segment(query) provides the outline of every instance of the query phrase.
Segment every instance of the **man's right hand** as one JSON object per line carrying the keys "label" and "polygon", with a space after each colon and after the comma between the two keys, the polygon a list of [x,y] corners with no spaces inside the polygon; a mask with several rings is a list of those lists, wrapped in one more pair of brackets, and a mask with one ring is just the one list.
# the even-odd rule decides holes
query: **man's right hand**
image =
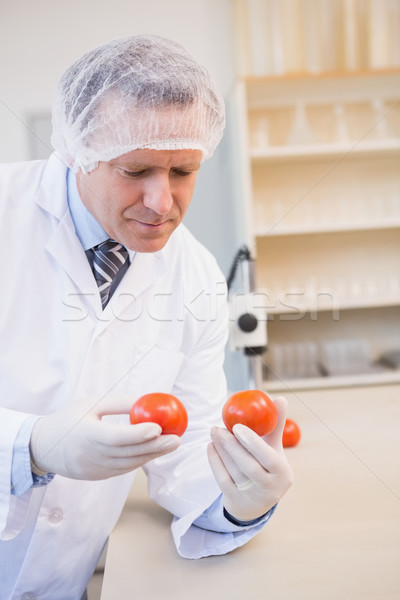
{"label": "man's right hand", "polygon": [[105,415],[129,413],[132,401],[125,398],[108,398],[100,402],[86,401],[81,404],[73,404],[52,414],[40,417],[34,425],[30,443],[31,461],[38,471],[55,473],[72,479],[98,480],[120,475],[136,469],[153,459],[173,451],[180,446],[180,437],[173,435],[161,435],[161,427],[154,423],[145,423],[134,425],[112,423],[101,419]]}

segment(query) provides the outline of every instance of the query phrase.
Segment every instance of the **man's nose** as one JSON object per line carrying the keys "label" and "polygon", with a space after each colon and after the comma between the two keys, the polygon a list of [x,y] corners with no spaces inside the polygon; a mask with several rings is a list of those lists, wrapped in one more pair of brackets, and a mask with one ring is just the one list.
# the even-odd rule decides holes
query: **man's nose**
{"label": "man's nose", "polygon": [[167,214],[170,210],[173,204],[173,198],[172,196],[169,178],[167,174],[162,174],[155,176],[148,181],[143,195],[143,204],[158,214],[163,215]]}

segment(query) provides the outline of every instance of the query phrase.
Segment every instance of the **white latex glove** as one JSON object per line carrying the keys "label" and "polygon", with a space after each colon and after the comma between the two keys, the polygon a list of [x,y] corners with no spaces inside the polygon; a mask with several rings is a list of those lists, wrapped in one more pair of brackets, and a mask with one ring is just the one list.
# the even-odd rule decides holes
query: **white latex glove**
{"label": "white latex glove", "polygon": [[282,444],[282,434],[286,418],[287,402],[285,398],[280,397],[273,400],[278,414],[277,426],[271,434],[261,437],[244,425],[238,424],[233,427],[234,434],[230,433],[227,429],[216,427],[211,430],[212,443],[208,446],[208,457],[215,478],[223,494],[223,504],[229,514],[240,521],[249,521],[258,518],[270,510],[281,498],[290,486],[293,480],[293,473],[285,455]]}
{"label": "white latex glove", "polygon": [[176,449],[180,443],[180,437],[173,435],[161,435],[161,427],[154,423],[145,423],[134,425],[113,423],[101,420],[104,415],[129,413],[132,402],[130,398],[108,398],[100,402],[87,400],[80,405],[71,405],[55,413],[41,417],[36,422],[33,428],[30,444],[30,452],[33,465],[38,468],[36,472],[52,472],[72,479],[98,480],[120,475],[135,469],[153,459]]}

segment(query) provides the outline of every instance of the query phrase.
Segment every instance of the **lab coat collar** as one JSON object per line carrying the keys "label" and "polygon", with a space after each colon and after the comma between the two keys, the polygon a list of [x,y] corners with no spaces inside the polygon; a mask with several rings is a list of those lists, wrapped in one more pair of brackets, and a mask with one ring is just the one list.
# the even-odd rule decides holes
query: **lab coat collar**
{"label": "lab coat collar", "polygon": [[58,156],[55,152],[49,158],[45,164],[40,184],[37,190],[34,198],[37,205],[53,216],[60,220],[64,217],[67,210],[68,212],[66,177],[67,171],[67,167]]}
{"label": "lab coat collar", "polygon": [[[34,198],[37,205],[55,219],[51,234],[46,243],[45,248],[58,263],[68,275],[75,285],[77,297],[74,297],[74,302],[80,299],[84,305],[89,307],[90,311],[97,310],[100,303],[97,286],[80,242],[76,234],[71,215],[68,208],[66,179],[67,167],[54,152],[46,162],[39,185]],[[63,301],[68,303],[70,299],[65,297]]]}

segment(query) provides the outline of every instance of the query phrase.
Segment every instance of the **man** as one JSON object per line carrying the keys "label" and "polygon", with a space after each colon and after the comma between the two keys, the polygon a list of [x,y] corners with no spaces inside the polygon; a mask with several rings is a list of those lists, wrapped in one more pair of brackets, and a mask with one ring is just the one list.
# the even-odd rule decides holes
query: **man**
{"label": "man", "polygon": [[[224,105],[209,75],[178,44],[155,36],[139,36],[110,42],[84,55],[62,75],[53,104],[53,145],[56,151],[48,160],[0,167],[0,194],[3,289],[0,301],[0,403],[0,509],[2,598],[80,599],[107,539],[120,514],[137,468],[142,466],[148,475],[150,496],[174,515],[172,531],[179,554],[192,558],[234,550],[260,530],[291,483],[292,474],[282,450],[281,436],[285,418],[285,400],[276,399],[279,427],[265,440],[243,426],[236,426],[233,435],[220,426],[221,407],[227,396],[222,361],[227,335],[227,311],[224,279],[212,257],[181,224],[191,199],[200,162],[212,154],[223,133]],[[190,422],[185,436],[161,435],[160,427],[152,422],[131,426],[127,416],[133,401],[145,393],[162,391],[176,395],[186,406]]]}

